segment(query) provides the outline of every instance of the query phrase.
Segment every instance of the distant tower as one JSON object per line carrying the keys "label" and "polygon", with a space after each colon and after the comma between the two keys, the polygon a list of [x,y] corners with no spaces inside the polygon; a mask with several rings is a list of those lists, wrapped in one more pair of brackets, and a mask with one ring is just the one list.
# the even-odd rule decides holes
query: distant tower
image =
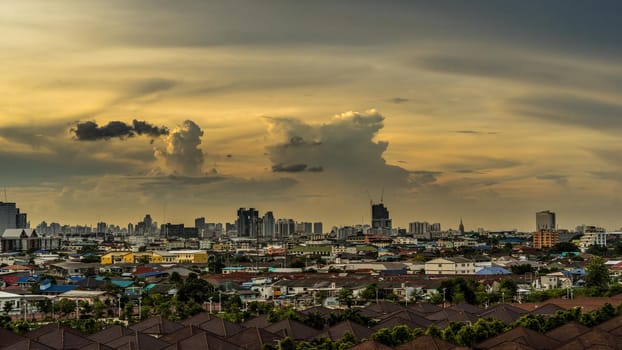
{"label": "distant tower", "polygon": [[259,222],[259,218],[258,211],[253,208],[240,208],[237,213],[238,218],[236,221],[237,237],[258,238]]}
{"label": "distant tower", "polygon": [[462,218],[460,219],[459,230],[460,234],[463,235],[464,233],[464,227]]}
{"label": "distant tower", "polygon": [[372,213],[372,229],[377,233],[381,233],[387,235],[391,233],[392,226],[392,222],[390,218],[388,209],[384,205],[383,203],[375,204],[372,203],[371,207]]}
{"label": "distant tower", "polygon": [[536,231],[556,231],[556,215],[553,211],[545,210],[547,211],[536,212]]}
{"label": "distant tower", "polygon": [[262,218],[262,233],[264,238],[269,239],[273,239],[275,236],[275,219],[272,211],[267,211]]}

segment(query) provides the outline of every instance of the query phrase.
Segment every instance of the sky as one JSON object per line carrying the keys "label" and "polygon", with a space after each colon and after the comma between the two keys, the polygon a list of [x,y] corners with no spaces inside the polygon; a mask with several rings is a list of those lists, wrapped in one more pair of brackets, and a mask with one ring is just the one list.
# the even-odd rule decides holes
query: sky
{"label": "sky", "polygon": [[325,227],[370,223],[370,201],[384,201],[396,226],[406,227],[412,221],[441,222],[444,228],[457,228],[462,217],[467,230],[535,230],[535,211],[555,210],[559,226],[572,229],[583,223],[617,229],[622,226],[622,119],[622,46],[619,41],[622,5],[619,1],[330,1],[163,1],[117,1],[61,2],[23,0],[0,2],[0,188],[6,188],[7,198],[28,213],[33,227],[43,220],[75,224],[113,223],[124,226],[150,213],[155,221],[193,224],[194,218],[204,216],[208,222],[234,222],[237,207],[251,207],[301,221],[323,221]]}

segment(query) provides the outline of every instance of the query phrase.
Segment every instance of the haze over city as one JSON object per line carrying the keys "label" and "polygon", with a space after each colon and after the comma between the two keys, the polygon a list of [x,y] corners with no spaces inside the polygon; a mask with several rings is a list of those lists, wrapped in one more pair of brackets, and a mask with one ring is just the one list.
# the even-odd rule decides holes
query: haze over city
{"label": "haze over city", "polygon": [[423,219],[456,228],[463,217],[466,228],[534,230],[534,212],[550,209],[557,213],[559,227],[573,228],[584,223],[615,229],[622,226],[620,142],[620,87],[619,2],[432,1],[312,1],[55,2],[25,1],[0,3],[0,144],[0,188],[6,188],[8,201],[19,203],[34,224],[46,219],[81,225],[101,221],[125,225],[151,213],[158,222],[191,222],[201,215],[214,222],[232,222],[239,206],[274,212],[276,216],[323,222],[325,227],[370,222],[370,200],[384,199],[396,227]]}

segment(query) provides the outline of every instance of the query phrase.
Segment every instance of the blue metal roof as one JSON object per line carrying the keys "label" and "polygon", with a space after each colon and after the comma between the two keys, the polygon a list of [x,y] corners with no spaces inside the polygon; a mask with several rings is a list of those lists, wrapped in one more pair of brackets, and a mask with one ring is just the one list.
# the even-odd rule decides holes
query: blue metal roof
{"label": "blue metal roof", "polygon": [[476,271],[476,275],[503,275],[512,274],[512,272],[506,269],[499,267],[487,267],[483,269],[477,272]]}
{"label": "blue metal roof", "polygon": [[73,290],[77,289],[79,287],[76,285],[52,285],[44,289],[40,289],[41,292],[50,293],[62,293]]}
{"label": "blue metal roof", "polygon": [[155,271],[153,272],[149,272],[135,275],[135,277],[143,278],[150,277],[159,276],[163,276],[167,274],[168,273],[164,272]]}

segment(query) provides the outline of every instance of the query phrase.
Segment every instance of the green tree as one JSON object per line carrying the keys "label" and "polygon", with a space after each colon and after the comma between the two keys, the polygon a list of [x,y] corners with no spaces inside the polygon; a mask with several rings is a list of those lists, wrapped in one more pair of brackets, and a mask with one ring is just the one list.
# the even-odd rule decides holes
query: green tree
{"label": "green tree", "polygon": [[511,266],[511,270],[513,274],[517,274],[520,275],[533,272],[533,269],[531,265],[529,264],[518,264],[520,265],[515,265]]}
{"label": "green tree", "polygon": [[340,304],[344,304],[349,308],[351,308],[353,304],[353,294],[352,290],[344,288],[341,288],[338,293],[338,297]]}
{"label": "green tree", "polygon": [[13,309],[14,305],[12,302],[4,302],[3,307],[3,312],[8,315]]}
{"label": "green tree", "polygon": [[561,242],[552,246],[549,250],[550,252],[555,254],[559,254],[563,252],[578,252],[579,248],[573,243],[569,242]]}
{"label": "green tree", "polygon": [[375,300],[377,293],[377,283],[373,283],[369,285],[358,295],[364,300]]}
{"label": "green tree", "polygon": [[513,323],[513,327],[521,326],[535,331],[542,332],[546,331],[546,320],[540,315],[527,314],[522,316],[517,320]]}
{"label": "green tree", "polygon": [[610,280],[609,270],[606,266],[603,258],[597,256],[592,258],[588,264],[586,268],[587,273],[585,277],[586,287],[595,287],[600,290],[604,290],[608,288]]}
{"label": "green tree", "polygon": [[476,304],[477,300],[475,292],[476,287],[476,282],[472,281],[468,281],[461,277],[457,277],[455,278],[447,279],[442,281],[437,289],[438,293],[442,298],[444,296],[446,301],[455,303],[464,301],[470,304]]}

